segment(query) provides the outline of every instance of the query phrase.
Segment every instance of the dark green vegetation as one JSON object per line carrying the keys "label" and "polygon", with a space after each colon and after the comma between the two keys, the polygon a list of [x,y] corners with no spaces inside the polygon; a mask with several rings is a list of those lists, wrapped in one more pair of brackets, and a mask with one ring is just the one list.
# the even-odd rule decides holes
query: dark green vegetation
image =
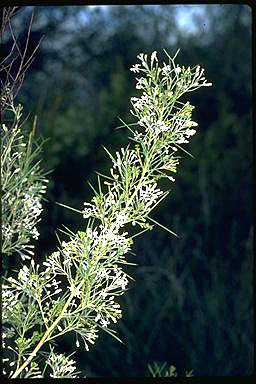
{"label": "dark green vegetation", "polygon": [[[184,154],[171,194],[159,207],[152,216],[179,235],[179,240],[158,227],[144,234],[134,244],[135,257],[131,255],[129,260],[139,264],[128,271],[135,279],[121,303],[124,313],[123,319],[115,327],[123,341],[124,346],[103,332],[91,352],[78,351],[79,361],[87,376],[124,377],[149,375],[147,364],[157,361],[175,365],[178,371],[193,370],[193,375],[249,375],[253,365],[252,333],[252,188],[251,43],[251,9],[244,5],[202,6],[206,14],[197,17],[195,32],[187,33],[178,27],[175,15],[180,6],[108,6],[107,9],[82,7],[36,7],[30,48],[37,43],[41,35],[45,34],[41,47],[28,73],[19,97],[30,116],[26,124],[31,126],[34,113],[38,116],[37,133],[50,140],[44,145],[43,164],[46,170],[52,169],[47,198],[39,230],[41,234],[37,243],[38,259],[57,248],[55,231],[64,224],[74,231],[83,228],[83,219],[76,213],[56,205],[56,201],[82,210],[84,201],[90,201],[92,192],[85,180],[95,183],[95,170],[105,173],[110,165],[102,144],[113,151],[127,142],[128,133],[125,129],[114,130],[119,124],[118,116],[128,123],[133,121],[130,111],[129,98],[135,95],[135,83],[129,67],[137,62],[136,54],[143,52],[150,53],[156,49],[160,56],[164,47],[172,56],[181,47],[177,62],[181,65],[201,65],[213,87],[192,93],[190,100],[196,107],[194,118],[199,124],[198,132],[189,147],[194,159]],[[17,29],[25,28],[33,7],[27,7],[16,16]],[[64,338],[60,347],[68,353],[75,349],[75,338]]]}

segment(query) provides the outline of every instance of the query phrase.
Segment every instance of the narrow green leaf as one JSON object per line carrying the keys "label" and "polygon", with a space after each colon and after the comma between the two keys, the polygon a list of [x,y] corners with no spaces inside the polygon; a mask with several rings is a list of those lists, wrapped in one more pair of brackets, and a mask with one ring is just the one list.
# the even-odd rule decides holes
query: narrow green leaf
{"label": "narrow green leaf", "polygon": [[178,238],[180,237],[175,233],[169,229],[153,219],[148,216],[146,216],[148,219],[162,228],[165,229],[165,230]]}
{"label": "narrow green leaf", "polygon": [[102,146],[105,151],[106,151],[113,162],[115,162],[115,160],[113,156],[112,155],[105,146]]}
{"label": "narrow green leaf", "polygon": [[187,151],[182,147],[176,143],[173,144],[176,146],[184,152],[194,159],[195,157]]}
{"label": "narrow green leaf", "polygon": [[71,210],[79,213],[81,214],[84,212],[81,211],[66,205],[62,203],[57,202],[55,203],[61,206]]}

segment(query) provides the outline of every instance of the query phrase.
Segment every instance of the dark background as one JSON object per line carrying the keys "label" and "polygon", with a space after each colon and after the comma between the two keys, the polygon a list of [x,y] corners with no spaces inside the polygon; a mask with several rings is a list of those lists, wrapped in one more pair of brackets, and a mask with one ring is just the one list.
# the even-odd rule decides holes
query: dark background
{"label": "dark background", "polygon": [[[111,164],[101,145],[113,151],[128,142],[126,130],[114,130],[119,124],[118,115],[126,122],[132,122],[129,99],[137,93],[134,76],[129,70],[140,52],[151,53],[154,49],[163,57],[163,47],[172,55],[181,47],[176,63],[193,66],[199,64],[205,68],[206,78],[213,83],[213,87],[203,88],[186,96],[196,108],[192,118],[199,123],[198,132],[187,148],[195,158],[184,155],[171,193],[151,216],[179,235],[179,240],[158,227],[137,238],[134,247],[136,257],[129,255],[128,260],[139,264],[126,271],[135,278],[120,301],[123,311],[123,319],[113,328],[119,332],[123,345],[102,332],[90,352],[78,351],[79,366],[87,376],[121,377],[148,376],[147,364],[156,361],[175,365],[180,373],[193,368],[195,376],[209,375],[250,375],[253,368],[252,253],[252,76],[251,9],[245,5],[176,6],[172,5],[114,6],[104,7],[72,6],[48,6],[24,7],[13,20],[22,43],[33,9],[35,14],[30,43],[31,51],[43,34],[44,38],[19,94],[18,101],[24,103],[25,114],[30,114],[26,126],[30,128],[35,113],[38,117],[37,134],[48,139],[44,146],[42,165],[46,170],[51,169],[49,188],[39,229],[41,234],[37,244],[37,256],[39,260],[57,248],[56,230],[64,224],[74,231],[85,228],[82,216],[55,204],[59,202],[80,209],[93,195],[86,181],[95,182],[95,170],[105,173]],[[59,350],[71,353],[75,349],[75,338],[73,334],[60,340]]]}

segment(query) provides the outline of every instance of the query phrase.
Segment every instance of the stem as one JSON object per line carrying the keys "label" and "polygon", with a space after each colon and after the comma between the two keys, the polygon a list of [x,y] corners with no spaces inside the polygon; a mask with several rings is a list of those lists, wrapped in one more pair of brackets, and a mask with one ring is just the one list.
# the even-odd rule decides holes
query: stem
{"label": "stem", "polygon": [[40,341],[29,357],[23,364],[20,368],[16,370],[16,371],[12,376],[11,378],[17,378],[20,373],[21,373],[34,357],[38,351],[42,346],[47,339],[58,324],[62,318],[68,306],[76,293],[81,287],[83,285],[84,281],[82,280],[78,286],[73,290],[70,296],[64,306],[61,313],[53,323],[50,328],[47,329]]}
{"label": "stem", "polygon": [[44,315],[44,314],[42,307],[41,302],[38,298],[37,302],[39,306],[42,317],[45,325],[48,330],[48,328],[47,321]]}

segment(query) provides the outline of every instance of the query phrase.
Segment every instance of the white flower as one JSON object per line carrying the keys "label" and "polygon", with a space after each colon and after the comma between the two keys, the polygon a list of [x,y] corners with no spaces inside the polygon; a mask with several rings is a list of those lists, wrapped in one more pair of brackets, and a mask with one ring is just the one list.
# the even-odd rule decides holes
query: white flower
{"label": "white flower", "polygon": [[35,226],[33,229],[32,227],[32,233],[31,231],[32,236],[34,239],[38,239],[39,235],[39,233],[37,229],[36,228]]}
{"label": "white flower", "polygon": [[186,122],[186,127],[198,126],[198,123],[197,123],[193,121],[190,120]]}
{"label": "white flower", "polygon": [[176,68],[176,73],[178,74],[182,71],[181,66],[180,68],[178,64]]}
{"label": "white flower", "polygon": [[116,223],[119,227],[123,227],[125,223],[126,224],[129,220],[129,214],[125,213],[124,213],[121,211],[118,215],[117,213],[116,219]]}
{"label": "white flower", "polygon": [[163,132],[168,131],[169,127],[166,123],[166,122],[159,120],[155,123],[155,124],[153,128],[153,129],[156,133],[157,135],[161,132]]}
{"label": "white flower", "polygon": [[21,281],[25,282],[25,283],[29,280],[30,276],[28,267],[25,264],[22,269],[21,268],[18,275],[18,279]]}
{"label": "white flower", "polygon": [[188,140],[185,139],[184,136],[182,136],[175,142],[178,144],[188,143]]}
{"label": "white flower", "polygon": [[8,224],[3,224],[2,227],[2,231],[3,237],[4,237],[9,240],[10,239],[11,239],[14,232],[10,225]]}
{"label": "white flower", "polygon": [[84,205],[85,207],[83,211],[83,216],[84,218],[88,218],[92,216],[95,216],[96,215],[96,211],[95,206],[89,203],[86,203],[85,201]]}
{"label": "white flower", "polygon": [[108,327],[106,326],[111,323],[110,322],[109,320],[102,319],[101,322],[102,327]]}
{"label": "white flower", "polygon": [[183,133],[188,137],[189,137],[195,134],[196,132],[196,130],[192,129],[188,129]]}
{"label": "white flower", "polygon": [[155,183],[151,183],[153,184],[148,184],[144,186],[141,187],[139,191],[139,200],[145,203],[145,210],[148,210],[164,192],[157,188],[157,184]]}
{"label": "white flower", "polygon": [[211,82],[207,83],[205,80],[202,85],[203,86],[212,86],[212,83]]}
{"label": "white flower", "polygon": [[137,80],[136,89],[143,89],[143,86],[145,82],[145,80],[142,76],[141,78]]}
{"label": "white flower", "polygon": [[152,51],[154,52],[151,54],[151,68],[153,65],[154,61],[158,62],[157,56],[157,52],[156,51]]}
{"label": "white flower", "polygon": [[140,70],[141,65],[140,64],[136,64],[134,65],[130,68],[130,72],[131,71],[135,73],[137,72],[137,74]]}
{"label": "white flower", "polygon": [[164,62],[164,68],[163,66],[162,71],[165,76],[169,76],[169,75],[171,71],[170,65],[166,65]]}

